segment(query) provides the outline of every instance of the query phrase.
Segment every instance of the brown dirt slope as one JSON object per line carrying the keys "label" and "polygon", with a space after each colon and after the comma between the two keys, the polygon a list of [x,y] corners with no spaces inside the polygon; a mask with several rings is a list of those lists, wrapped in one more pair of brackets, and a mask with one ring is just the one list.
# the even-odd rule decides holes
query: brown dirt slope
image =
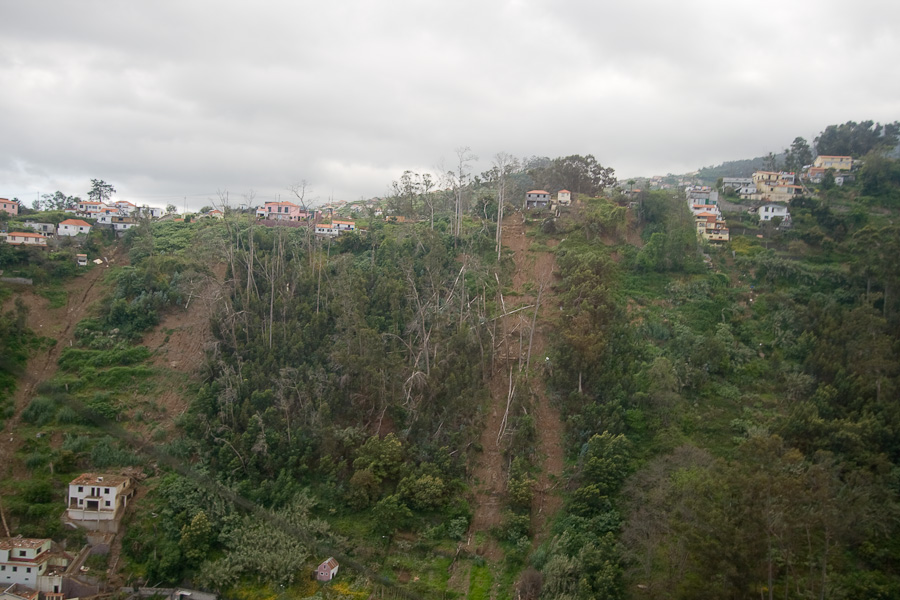
{"label": "brown dirt slope", "polygon": [[[85,274],[66,283],[67,302],[64,307],[50,309],[48,300],[26,288],[7,300],[4,310],[11,308],[16,298],[21,297],[29,307],[26,324],[38,335],[56,339],[56,344],[49,349],[32,356],[28,361],[13,396],[15,411],[13,417],[7,420],[3,434],[0,438],[0,464],[6,469],[12,469],[14,465],[13,457],[22,442],[14,434],[22,412],[34,397],[39,384],[53,377],[57,370],[57,362],[64,348],[73,343],[75,327],[79,321],[87,317],[91,308],[103,295],[105,287],[99,282],[108,271],[106,266],[94,266]],[[110,264],[116,264],[117,257],[115,253],[109,257]]]}
{"label": "brown dirt slope", "polygon": [[480,440],[483,452],[473,471],[475,508],[467,546],[489,559],[498,560],[503,553],[486,533],[501,523],[505,500],[508,466],[503,455],[503,441],[500,435],[510,390],[510,375],[514,377],[528,360],[528,345],[535,306],[540,293],[540,301],[531,345],[529,379],[538,434],[540,469],[532,512],[532,526],[537,544],[546,536],[549,519],[562,505],[557,486],[564,467],[562,440],[563,428],[558,412],[549,402],[545,394],[544,367],[549,332],[554,328],[554,283],[555,258],[552,252],[531,250],[521,214],[513,214],[504,219],[504,246],[511,251],[515,266],[512,285],[514,294],[504,298],[506,316],[498,320],[494,352],[497,357],[490,382],[491,402],[484,429]]}

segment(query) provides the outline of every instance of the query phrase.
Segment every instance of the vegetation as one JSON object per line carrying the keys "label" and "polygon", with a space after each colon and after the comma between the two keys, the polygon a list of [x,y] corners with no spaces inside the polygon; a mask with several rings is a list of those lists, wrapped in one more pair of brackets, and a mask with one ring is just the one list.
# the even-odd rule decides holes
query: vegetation
{"label": "vegetation", "polygon": [[[465,148],[446,191],[423,175],[403,173],[387,202],[391,211],[422,222],[390,223],[369,215],[368,230],[319,241],[303,228],[267,228],[232,210],[223,222],[143,223],[125,236],[131,265],[110,269],[104,283],[110,290],[96,314],[77,325],[74,345],[59,352],[59,372],[43,385],[19,417],[23,444],[16,457],[30,479],[0,481],[5,509],[17,533],[70,536],[57,525],[62,484],[80,470],[129,467],[146,470],[148,493],[126,527],[122,562],[131,582],[187,582],[235,597],[362,597],[393,582],[422,597],[547,598],[883,598],[900,596],[898,522],[900,290],[897,162],[884,153],[895,128],[862,124],[828,128],[816,141],[818,150],[847,136],[869,139],[854,181],[820,186],[791,203],[793,228],[758,223],[745,213],[727,214],[733,240],[721,248],[698,243],[692,218],[680,193],[657,191],[630,194],[633,204],[602,197],[615,175],[589,156],[519,161],[503,154],[486,173],[471,175]],[[502,247],[501,215],[531,188],[586,190],[568,213],[532,212],[524,219],[533,249],[555,252],[554,310],[559,311],[546,372],[552,401],[565,423],[564,507],[541,546],[533,548],[535,490],[541,467],[534,391],[525,380],[505,424],[503,522],[490,533],[505,558],[499,564],[464,550],[473,516],[471,469],[479,455],[495,341],[492,322],[505,311],[498,292],[508,295],[512,262]],[[200,294],[217,259],[224,264],[224,286],[209,318],[213,339],[176,439],[152,425],[164,411],[152,403],[167,378],[140,339],[164,317]],[[27,309],[19,302],[0,317],[0,394],[10,391],[27,355],[42,343],[27,327]],[[42,253],[34,265],[0,248],[4,265],[48,282],[65,261]],[[307,578],[311,566],[331,554],[339,556],[347,577],[323,587]],[[809,144],[797,137],[783,157],[794,168],[808,162]]]}

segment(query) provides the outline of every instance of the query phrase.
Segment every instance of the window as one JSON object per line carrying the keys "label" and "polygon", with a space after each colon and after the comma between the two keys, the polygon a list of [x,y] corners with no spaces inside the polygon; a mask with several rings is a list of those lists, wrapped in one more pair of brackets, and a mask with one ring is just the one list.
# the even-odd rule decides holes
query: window
{"label": "window", "polygon": [[15,572],[17,572],[17,568],[15,565],[13,568],[12,566],[12,571]]}
{"label": "window", "polygon": [[29,573],[31,573],[31,567],[27,567],[29,568],[26,568],[26,572]]}
{"label": "window", "polygon": [[83,486],[79,486],[78,488],[78,492],[83,492]]}
{"label": "window", "polygon": [[27,551],[23,550],[20,550],[19,552],[19,556],[22,557],[28,556],[27,555]]}
{"label": "window", "polygon": [[104,492],[105,494],[109,494],[110,492],[110,488],[104,488]]}
{"label": "window", "polygon": [[111,501],[107,500],[106,502],[105,500],[105,506],[111,506]]}

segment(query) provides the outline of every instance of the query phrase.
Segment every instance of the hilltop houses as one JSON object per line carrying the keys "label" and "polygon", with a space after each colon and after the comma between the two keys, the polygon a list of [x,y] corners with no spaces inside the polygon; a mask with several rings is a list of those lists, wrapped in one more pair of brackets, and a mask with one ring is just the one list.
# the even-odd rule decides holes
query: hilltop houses
{"label": "hilltop houses", "polygon": [[777,217],[782,218],[782,223],[786,226],[790,223],[791,217],[787,207],[782,204],[767,204],[758,208],[759,222],[769,221]]}

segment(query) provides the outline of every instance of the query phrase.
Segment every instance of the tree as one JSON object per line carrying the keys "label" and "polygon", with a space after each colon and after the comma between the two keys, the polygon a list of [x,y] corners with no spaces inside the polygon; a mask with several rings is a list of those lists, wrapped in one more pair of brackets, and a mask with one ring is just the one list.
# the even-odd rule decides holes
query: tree
{"label": "tree", "polygon": [[112,194],[116,193],[116,189],[112,185],[105,182],[104,180],[92,179],[91,182],[91,188],[88,193],[88,196],[91,201],[104,203],[111,198]]}
{"label": "tree", "polygon": [[850,121],[840,125],[829,125],[815,140],[817,155],[831,155],[861,157],[874,150],[889,150],[897,146],[900,129],[900,122],[888,123],[884,125],[869,120],[858,123]]}
{"label": "tree", "polygon": [[803,167],[812,163],[812,153],[808,142],[802,137],[796,137],[792,143],[790,149],[785,151],[785,167],[788,171],[795,172],[799,172]]}
{"label": "tree", "polygon": [[769,152],[767,156],[764,159],[764,169],[767,171],[773,172],[778,170],[777,156],[773,154],[775,153]]}
{"label": "tree", "polygon": [[166,207],[166,212],[171,214],[172,213],[176,213],[177,211],[177,207],[173,204],[168,204]]}
{"label": "tree", "polygon": [[599,195],[607,188],[615,185],[616,181],[614,169],[602,166],[593,155],[572,155],[553,159],[549,165],[535,168],[531,172],[532,177],[537,185],[553,190],[567,189],[573,192],[595,197]]}
{"label": "tree", "polygon": [[59,190],[52,194],[43,194],[40,200],[36,200],[33,205],[35,210],[63,210],[75,206],[81,199],[74,196],[67,196]]}

